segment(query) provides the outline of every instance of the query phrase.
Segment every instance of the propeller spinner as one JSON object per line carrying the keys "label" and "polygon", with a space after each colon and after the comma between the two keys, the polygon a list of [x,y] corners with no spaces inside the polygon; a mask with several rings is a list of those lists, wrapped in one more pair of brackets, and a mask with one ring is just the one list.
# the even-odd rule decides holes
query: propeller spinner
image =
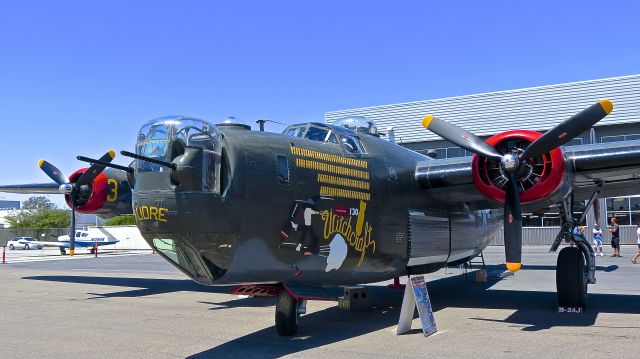
{"label": "propeller spinner", "polygon": [[423,126],[445,139],[479,156],[491,158],[499,161],[499,165],[506,178],[504,209],[504,234],[506,267],[514,273],[521,268],[522,238],[522,227],[520,193],[519,187],[520,181],[519,173],[525,166],[529,166],[528,160],[549,152],[563,145],[575,137],[589,129],[613,110],[613,104],[608,100],[601,100],[559,124],[531,143],[523,150],[511,148],[502,153],[475,135],[455,125],[439,119],[433,116],[426,116],[422,122]]}

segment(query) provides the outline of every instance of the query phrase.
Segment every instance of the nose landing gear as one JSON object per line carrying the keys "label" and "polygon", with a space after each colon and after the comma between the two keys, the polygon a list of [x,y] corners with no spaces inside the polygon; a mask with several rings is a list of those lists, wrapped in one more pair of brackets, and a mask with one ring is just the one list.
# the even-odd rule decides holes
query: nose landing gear
{"label": "nose landing gear", "polygon": [[301,312],[299,309],[306,309],[305,302],[307,301],[295,299],[284,287],[278,293],[277,297],[275,319],[276,329],[279,335],[284,336],[292,336],[298,331],[298,322]]}

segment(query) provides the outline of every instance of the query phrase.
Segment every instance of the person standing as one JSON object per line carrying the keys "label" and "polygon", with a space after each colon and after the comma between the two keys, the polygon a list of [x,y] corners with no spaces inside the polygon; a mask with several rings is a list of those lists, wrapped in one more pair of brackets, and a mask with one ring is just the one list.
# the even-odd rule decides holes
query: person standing
{"label": "person standing", "polygon": [[636,231],[638,248],[639,248],[637,253],[634,256],[631,261],[634,263],[632,264],[637,264],[637,260],[640,256],[640,225],[638,224],[636,224]]}
{"label": "person standing", "polygon": [[612,236],[611,243],[611,245],[615,253],[611,256],[613,257],[621,257],[620,252],[620,246],[619,227],[616,217],[612,217],[610,221],[611,225],[608,229]]}
{"label": "person standing", "polygon": [[602,250],[603,242],[603,232],[602,230],[596,222],[592,231],[595,250],[594,249],[595,255],[598,255],[598,250],[601,257],[602,255],[603,257],[603,248]]}

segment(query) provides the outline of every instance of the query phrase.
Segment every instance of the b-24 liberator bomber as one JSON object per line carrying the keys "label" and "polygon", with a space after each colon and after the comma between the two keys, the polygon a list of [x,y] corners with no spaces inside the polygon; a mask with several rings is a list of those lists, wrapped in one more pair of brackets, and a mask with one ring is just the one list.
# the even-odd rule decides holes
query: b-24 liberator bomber
{"label": "b-24 liberator bomber", "polygon": [[63,193],[73,211],[109,216],[133,213],[143,238],[165,259],[195,281],[205,285],[236,284],[235,293],[277,296],[275,322],[279,335],[293,335],[297,330],[299,317],[309,299],[322,299],[321,286],[371,283],[406,275],[430,273],[449,265],[461,264],[480,254],[497,231],[504,230],[506,268],[514,272],[521,268],[522,233],[521,208],[529,210],[559,205],[562,225],[551,251],[555,251],[563,241],[568,244],[559,252],[556,278],[559,306],[584,307],[588,284],[595,284],[595,256],[588,242],[572,230],[585,219],[574,216],[573,201],[588,201],[587,208],[596,203],[597,196],[623,196],[637,193],[640,171],[640,142],[633,141],[565,147],[561,146],[590,128],[613,110],[613,104],[603,99],[544,133],[520,130],[504,132],[484,140],[459,127],[432,116],[425,116],[423,126],[475,155],[471,157],[436,160],[380,138],[374,124],[361,118],[347,119],[331,124],[310,123],[290,126],[281,134],[250,130],[250,126],[235,124],[214,125],[198,119],[174,116],[155,119],[140,127],[134,153],[121,150],[121,154],[134,159],[128,167],[110,163],[116,154],[111,151],[98,159],[77,157],[92,164],[66,177],[45,160],[39,166],[55,183],[2,186],[0,191],[23,193]]}

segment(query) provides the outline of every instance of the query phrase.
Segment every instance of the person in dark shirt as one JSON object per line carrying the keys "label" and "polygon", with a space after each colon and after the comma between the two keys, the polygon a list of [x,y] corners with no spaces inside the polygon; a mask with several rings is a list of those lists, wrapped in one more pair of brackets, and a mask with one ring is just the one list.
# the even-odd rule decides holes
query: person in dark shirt
{"label": "person in dark shirt", "polygon": [[613,257],[621,257],[620,252],[620,246],[619,227],[616,217],[612,217],[610,221],[611,225],[608,229],[612,236],[611,243],[614,252],[612,256]]}

